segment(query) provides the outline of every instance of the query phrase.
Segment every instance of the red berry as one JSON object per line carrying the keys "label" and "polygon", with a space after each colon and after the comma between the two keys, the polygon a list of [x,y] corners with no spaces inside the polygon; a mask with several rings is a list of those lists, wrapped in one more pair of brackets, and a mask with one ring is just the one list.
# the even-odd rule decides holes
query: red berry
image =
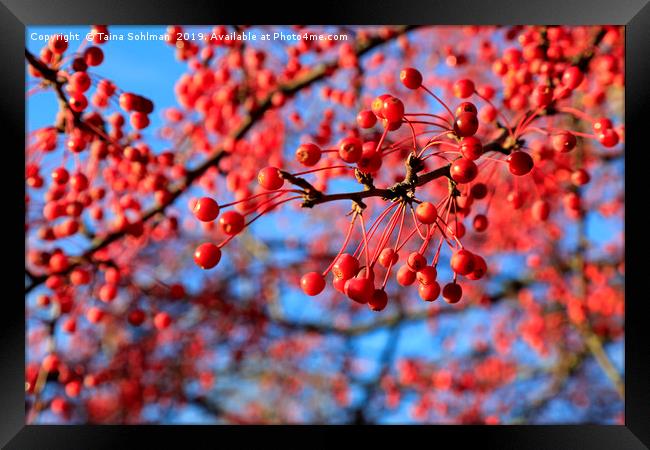
{"label": "red berry", "polygon": [[434,301],[439,297],[441,289],[439,284],[435,281],[429,284],[420,284],[418,287],[418,293],[422,299],[428,302]]}
{"label": "red berry", "polygon": [[471,280],[477,280],[481,278],[486,274],[487,270],[487,265],[485,261],[482,257],[478,255],[474,255],[474,267],[472,272],[466,275],[467,278]]}
{"label": "red berry", "polygon": [[69,80],[70,86],[72,90],[78,93],[83,93],[87,91],[91,86],[91,82],[90,78],[86,72],[78,72],[70,76]]}
{"label": "red berry", "polygon": [[362,142],[359,138],[349,137],[340,141],[339,146],[339,150],[338,154],[343,161],[350,163],[355,163],[360,160],[363,151],[362,146]]}
{"label": "red berry", "polygon": [[68,413],[70,409],[70,404],[62,397],[56,397],[51,400],[50,407],[53,413],[60,415],[64,415]]}
{"label": "red berry", "polygon": [[82,112],[88,106],[88,102],[86,98],[83,94],[77,93],[70,96],[69,101],[70,109],[76,112]]}
{"label": "red berry", "polygon": [[128,321],[131,325],[135,326],[139,326],[140,325],[144,322],[145,318],[145,314],[142,310],[138,309],[136,309],[129,312],[128,317]]}
{"label": "red berry", "polygon": [[116,285],[112,283],[106,283],[101,286],[98,292],[98,296],[101,301],[106,302],[110,302],[116,298],[118,289]]}
{"label": "red berry", "polygon": [[388,298],[386,292],[382,289],[375,289],[373,294],[368,303],[370,309],[374,311],[379,311],[383,310],[386,306],[388,302]]}
{"label": "red berry", "polygon": [[534,219],[540,221],[545,221],[548,217],[550,213],[550,206],[548,202],[544,200],[537,200],[532,206],[531,212]]}
{"label": "red berry", "polygon": [[364,110],[359,112],[356,118],[357,123],[360,128],[368,129],[374,127],[377,122],[377,116],[370,110]]}
{"label": "red berry", "polygon": [[421,253],[417,252],[412,252],[407,259],[407,265],[412,271],[417,272],[423,269],[427,265],[427,261],[425,257]]}
{"label": "red berry", "polygon": [[553,136],[551,140],[552,146],[556,151],[563,152],[568,152],[572,150],[576,146],[577,142],[576,137],[571,133],[567,131],[563,131]]}
{"label": "red berry", "polygon": [[140,99],[136,94],[130,93],[122,93],[119,98],[119,104],[122,109],[130,112],[139,109],[139,105]]}
{"label": "red berry", "polygon": [[310,143],[306,144],[303,144],[297,149],[296,154],[296,160],[305,166],[310,167],[315,165],[320,160],[321,156],[321,151],[320,147],[315,144]]}
{"label": "red berry", "polygon": [[359,263],[358,259],[351,255],[346,253],[342,253],[337,259],[335,263],[332,268],[332,271],[335,277],[345,280],[347,280],[357,275],[359,268]]}
{"label": "red berry", "polygon": [[561,80],[563,85],[570,89],[574,89],[578,87],[582,83],[584,76],[582,72],[578,67],[574,66],[569,66],[564,72]]}
{"label": "red berry", "polygon": [[63,35],[56,35],[48,42],[48,46],[52,53],[60,55],[65,52],[68,47],[68,43]]}
{"label": "red berry", "polygon": [[62,329],[67,333],[74,333],[76,330],[76,322],[75,318],[71,317],[66,320],[62,325]]}
{"label": "red berry", "polygon": [[488,190],[487,186],[483,183],[478,182],[472,185],[470,189],[470,193],[471,197],[477,200],[481,200],[487,196]]}
{"label": "red berry", "polygon": [[219,224],[223,232],[228,235],[235,235],[239,233],[244,228],[245,224],[245,219],[243,215],[235,211],[228,211],[223,213],[219,219]]}
{"label": "red berry", "polygon": [[164,312],[158,312],[154,317],[154,325],[158,330],[162,330],[168,328],[172,321],[171,317],[168,313]]}
{"label": "red berry", "polygon": [[416,277],[419,283],[426,285],[431,284],[435,282],[437,278],[437,271],[435,267],[431,266],[426,266],[416,273]]}
{"label": "red berry", "polygon": [[317,272],[310,272],[304,275],[303,275],[300,281],[300,286],[304,293],[310,296],[315,296],[321,293],[324,289],[326,284],[325,279],[321,273]]}
{"label": "red berry", "polygon": [[586,170],[582,169],[578,169],[572,173],[571,178],[572,183],[577,186],[581,186],[588,183],[590,180],[590,176],[588,172]]}
{"label": "red berry", "polygon": [[548,86],[544,85],[540,85],[535,88],[532,95],[532,101],[535,106],[542,108],[548,106],[552,102],[553,98],[553,93],[552,89]]}
{"label": "red berry", "polygon": [[139,130],[146,128],[150,124],[150,120],[146,114],[141,112],[136,111],[131,113],[130,118],[130,123],[134,129]]}
{"label": "red berry", "polygon": [[428,202],[424,202],[419,204],[415,212],[417,219],[424,224],[432,224],[436,222],[438,215],[436,207],[432,203]]}
{"label": "red berry", "polygon": [[55,273],[59,273],[63,272],[68,269],[69,265],[68,259],[66,255],[62,253],[54,253],[50,258],[49,263],[49,267],[51,271]]}
{"label": "red berry", "polygon": [[598,133],[608,129],[613,128],[613,125],[611,121],[607,118],[601,118],[596,120],[593,124],[593,128],[594,132]]}
{"label": "red berry", "polygon": [[514,151],[508,156],[507,161],[509,170],[513,175],[520,176],[527,174],[532,170],[534,166],[534,162],[532,158],[528,153],[521,151]]}
{"label": "red berry", "polygon": [[474,229],[478,232],[482,232],[486,230],[488,226],[488,220],[486,216],[482,214],[477,214],[474,219],[473,221],[473,225]]}
{"label": "red berry", "polygon": [[350,299],[363,304],[368,303],[374,294],[374,284],[372,279],[363,277],[361,278],[351,278],[346,281],[344,288],[345,293]]}
{"label": "red berry", "polygon": [[482,145],[479,139],[473,136],[469,136],[467,137],[463,137],[460,142],[460,150],[463,157],[470,160],[476,160],[483,154],[483,150]]}
{"label": "red berry", "polygon": [[197,265],[203,269],[210,269],[216,266],[220,260],[221,256],[221,250],[215,245],[211,243],[204,243],[197,247],[194,253],[194,260]]}
{"label": "red berry", "polygon": [[211,198],[207,197],[202,197],[196,201],[193,209],[193,213],[197,219],[203,222],[210,222],[216,219],[219,214],[219,206],[216,201]]}
{"label": "red berry", "polygon": [[394,248],[384,248],[380,253],[378,259],[379,264],[387,269],[390,265],[394,265],[399,259],[399,254],[395,252]]}
{"label": "red berry", "polygon": [[98,323],[101,321],[105,314],[103,310],[97,307],[90,307],[87,312],[86,316],[87,320],[91,323]]}
{"label": "red berry", "polygon": [[371,108],[372,112],[379,118],[382,119],[386,119],[383,115],[383,111],[384,103],[385,100],[391,97],[391,95],[389,94],[382,94],[374,99],[372,103]]}
{"label": "red berry", "polygon": [[403,119],[404,113],[404,105],[401,100],[395,97],[390,97],[385,100],[384,101],[382,109],[383,118],[390,122],[394,123],[399,122]]}
{"label": "red berry", "polygon": [[463,113],[468,113],[472,114],[477,115],[478,112],[476,107],[473,103],[469,102],[463,102],[456,108],[455,115],[458,116]]}
{"label": "red berry", "polygon": [[67,383],[66,383],[65,387],[65,391],[67,396],[72,398],[76,398],[80,394],[81,388],[82,386],[80,381],[78,380],[74,380]]}
{"label": "red berry", "polygon": [[462,297],[462,289],[460,285],[456,283],[449,283],[444,286],[442,294],[443,294],[443,297],[448,303],[453,304],[457,303]]}
{"label": "red berry", "polygon": [[264,188],[268,190],[275,190],[280,189],[283,185],[285,181],[281,174],[279,169],[275,167],[264,167],[258,174],[258,181],[260,185]]}
{"label": "red berry", "polygon": [[373,141],[368,141],[363,144],[362,149],[363,149],[361,159],[357,163],[359,170],[365,173],[376,173],[381,167],[383,162],[381,153],[375,149],[377,144]]}
{"label": "red berry", "polygon": [[478,169],[475,163],[468,159],[464,158],[459,158],[453,162],[450,168],[450,174],[453,180],[460,184],[468,183],[474,180],[478,174]]}
{"label": "red berry", "polygon": [[476,114],[468,113],[462,113],[456,117],[454,124],[454,131],[458,136],[463,137],[472,136],[477,132],[479,124],[478,119]]}
{"label": "red berry", "polygon": [[474,268],[474,255],[467,250],[461,249],[454,254],[450,260],[450,265],[453,271],[461,275],[466,275],[472,272]]}
{"label": "red berry", "polygon": [[612,147],[618,144],[619,140],[618,134],[612,129],[606,129],[598,134],[598,141],[605,147]]}
{"label": "red berry", "polygon": [[407,286],[413,284],[416,278],[416,273],[410,269],[408,265],[402,265],[398,271],[396,277],[398,283],[403,286]]}
{"label": "red berry", "polygon": [[420,87],[422,83],[423,79],[422,75],[417,69],[408,67],[410,68],[404,68],[400,73],[400,80],[403,85],[409,89],[416,89]]}
{"label": "red berry", "polygon": [[454,95],[459,98],[468,98],[474,93],[475,89],[474,83],[468,79],[461,79],[454,83],[453,88]]}
{"label": "red berry", "polygon": [[104,57],[103,51],[98,47],[91,46],[87,48],[84,53],[84,60],[88,66],[96,66],[100,65],[103,61]]}

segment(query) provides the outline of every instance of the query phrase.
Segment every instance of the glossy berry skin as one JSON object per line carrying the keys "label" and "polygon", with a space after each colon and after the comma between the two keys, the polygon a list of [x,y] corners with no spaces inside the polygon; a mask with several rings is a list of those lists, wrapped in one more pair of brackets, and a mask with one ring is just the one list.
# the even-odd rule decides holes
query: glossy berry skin
{"label": "glossy berry skin", "polygon": [[402,286],[408,286],[414,283],[416,279],[416,273],[410,269],[408,265],[403,265],[397,272],[396,279],[398,283]]}
{"label": "glossy berry skin", "polygon": [[338,154],[343,161],[350,163],[355,163],[359,161],[362,155],[362,143],[360,139],[352,137],[348,137],[340,141],[339,146],[339,150]]}
{"label": "glossy berry skin", "polygon": [[391,265],[394,265],[399,259],[399,254],[395,252],[394,248],[384,248],[380,253],[377,260],[380,265],[387,268]]}
{"label": "glossy berry skin", "polygon": [[584,76],[581,70],[576,66],[571,66],[564,70],[561,80],[562,84],[568,88],[572,90],[576,88],[581,84],[584,79]]}
{"label": "glossy berry skin", "polygon": [[230,235],[235,235],[241,232],[245,225],[245,219],[243,215],[235,211],[225,211],[221,216],[218,221],[221,229],[225,234]]}
{"label": "glossy berry skin", "polygon": [[70,96],[69,101],[70,109],[76,112],[81,112],[87,108],[88,102],[85,96],[79,93]]}
{"label": "glossy berry skin", "polygon": [[421,223],[426,224],[432,224],[436,222],[438,215],[437,209],[432,203],[428,202],[423,202],[416,207],[415,213],[417,218]]}
{"label": "glossy berry skin", "polygon": [[458,116],[463,113],[469,113],[474,115],[478,115],[478,111],[475,105],[471,102],[463,102],[458,105],[458,106],[455,111],[455,115]]}
{"label": "glossy berry skin", "polygon": [[410,89],[418,89],[422,84],[423,78],[421,73],[417,69],[408,67],[410,68],[404,68],[400,73],[400,80],[404,86]]}
{"label": "glossy berry skin", "polygon": [[345,280],[347,280],[357,275],[359,268],[359,263],[358,259],[351,255],[346,253],[342,253],[337,259],[335,263],[332,268],[332,271],[335,277]]}
{"label": "glossy berry skin", "polygon": [[168,328],[172,321],[171,317],[168,313],[164,312],[158,312],[154,317],[154,326],[159,330],[163,330],[167,328]]}
{"label": "glossy berry skin", "polygon": [[477,132],[479,124],[478,119],[476,114],[464,112],[457,116],[454,123],[454,131],[458,136],[463,137],[473,136]]}
{"label": "glossy berry skin", "polygon": [[473,222],[474,231],[481,232],[485,231],[488,227],[489,222],[486,216],[482,214],[477,214],[474,219]]}
{"label": "glossy berry skin", "polygon": [[258,182],[264,189],[269,190],[276,190],[281,188],[284,184],[284,178],[282,177],[279,169],[275,167],[264,167],[258,174]]}
{"label": "glossy berry skin", "polygon": [[521,151],[514,151],[508,156],[507,160],[508,166],[510,173],[516,176],[522,176],[528,174],[532,170],[534,166],[534,162],[532,158],[528,153]]}
{"label": "glossy berry skin", "polygon": [[476,160],[483,154],[483,150],[482,145],[479,139],[473,136],[469,136],[467,137],[463,137],[460,142],[460,151],[463,157],[472,161]]}
{"label": "glossy berry skin", "polygon": [[417,272],[427,266],[427,261],[425,257],[421,253],[417,252],[413,252],[409,254],[407,261],[407,265],[412,271]]}
{"label": "glossy berry skin", "polygon": [[459,98],[468,98],[474,93],[475,89],[475,85],[471,80],[467,79],[461,79],[454,83],[453,87],[452,87],[454,95]]}
{"label": "glossy berry skin", "polygon": [[454,253],[455,254],[451,257],[450,264],[452,270],[460,275],[466,275],[472,272],[474,268],[474,255],[467,250],[461,249]]}
{"label": "glossy berry skin", "polygon": [[192,211],[195,217],[199,220],[203,222],[209,222],[213,221],[218,217],[220,209],[216,201],[211,198],[207,197],[202,197],[197,200]]}
{"label": "glossy berry skin", "polygon": [[487,266],[486,262],[484,258],[480,256],[475,254],[474,257],[474,262],[473,271],[465,276],[471,280],[477,280],[482,278],[486,274],[487,270]]}
{"label": "glossy berry skin", "polygon": [[369,308],[374,311],[382,311],[386,306],[388,302],[388,297],[386,293],[383,289],[375,289],[375,290],[368,303]]}
{"label": "glossy berry skin", "polygon": [[395,97],[390,97],[385,100],[382,107],[382,113],[385,119],[390,122],[394,123],[399,122],[403,119],[404,113],[404,105],[402,101]]}
{"label": "glossy berry skin", "polygon": [[618,134],[612,129],[606,129],[598,134],[598,140],[603,146],[608,148],[613,147],[618,144],[619,140]]}
{"label": "glossy berry skin", "polygon": [[563,131],[555,135],[551,138],[552,147],[559,152],[568,152],[574,149],[577,143],[576,137],[571,133],[567,131]]}
{"label": "glossy berry skin", "polygon": [[296,149],[296,160],[306,167],[310,167],[315,165],[320,161],[322,152],[319,146],[315,144],[311,143],[303,144]]}
{"label": "glossy berry skin", "polygon": [[373,281],[369,278],[356,278],[356,277],[347,280],[344,287],[345,294],[351,299],[358,303],[365,304],[369,302],[373,295],[375,290]]}
{"label": "glossy berry skin", "polygon": [[449,283],[444,286],[442,293],[444,300],[450,304],[454,304],[459,302],[462,296],[462,289],[460,285],[456,283]]}
{"label": "glossy berry skin", "polygon": [[435,282],[437,278],[437,271],[435,267],[431,266],[426,266],[416,273],[416,277],[417,281],[422,284],[425,285],[431,284]]}
{"label": "glossy berry skin", "polygon": [[441,291],[440,286],[436,281],[429,284],[420,284],[418,287],[418,294],[424,301],[431,302],[435,301],[439,296]]}
{"label": "glossy berry skin", "polygon": [[301,288],[305,294],[311,296],[315,296],[321,293],[324,289],[326,284],[325,279],[321,273],[315,272],[310,272],[302,276],[300,283]]}
{"label": "glossy berry skin", "polygon": [[211,243],[203,243],[197,247],[194,253],[194,260],[196,264],[200,267],[205,270],[210,269],[216,266],[219,262],[221,258],[221,250],[215,245]]}
{"label": "glossy berry skin", "polygon": [[377,122],[377,117],[372,111],[368,110],[363,110],[358,113],[356,119],[357,123],[360,128],[367,129],[372,128]]}
{"label": "glossy berry skin", "polygon": [[119,104],[122,109],[128,112],[134,111],[139,109],[139,97],[132,93],[122,93],[119,98]]}
{"label": "glossy berry skin", "polygon": [[553,92],[550,87],[544,85],[540,85],[535,88],[532,95],[532,101],[535,106],[541,108],[548,106],[552,102],[553,98]]}
{"label": "glossy berry skin", "polygon": [[468,183],[474,180],[478,174],[478,169],[475,163],[468,159],[464,158],[459,158],[453,162],[450,168],[450,173],[453,180],[460,184]]}
{"label": "glossy berry skin", "polygon": [[598,133],[606,130],[609,129],[613,128],[613,123],[607,118],[600,118],[596,120],[595,120],[593,124],[592,125],[594,132]]}
{"label": "glossy berry skin", "polygon": [[371,109],[374,114],[380,119],[385,119],[383,113],[384,101],[393,96],[389,94],[382,94],[374,99],[371,105]]}

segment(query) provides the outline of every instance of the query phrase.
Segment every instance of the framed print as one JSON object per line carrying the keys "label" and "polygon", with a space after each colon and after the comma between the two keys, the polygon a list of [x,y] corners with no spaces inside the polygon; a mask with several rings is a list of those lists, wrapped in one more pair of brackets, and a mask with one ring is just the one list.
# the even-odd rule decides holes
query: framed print
{"label": "framed print", "polygon": [[[136,445],[143,438],[147,446],[212,448],[226,436],[244,441],[271,434],[284,446],[294,433],[309,441],[352,432],[389,438],[392,434],[491,448],[647,448],[650,442],[648,347],[644,325],[641,235],[644,165],[633,158],[643,153],[650,33],[650,7],[644,2],[474,2],[332,3],[308,12],[303,4],[248,5],[158,2],[3,2],[3,118],[6,125],[7,242],[14,244],[23,212],[24,245],[9,245],[5,284],[19,292],[17,279],[24,278],[24,294],[7,295],[2,330],[2,448],[110,448]],[[22,256],[23,273],[12,260]]]}

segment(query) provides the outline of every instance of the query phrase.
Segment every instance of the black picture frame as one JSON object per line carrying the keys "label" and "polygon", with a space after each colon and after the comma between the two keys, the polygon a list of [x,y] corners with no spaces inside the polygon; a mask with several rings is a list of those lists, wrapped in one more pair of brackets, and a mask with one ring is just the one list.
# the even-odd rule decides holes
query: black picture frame
{"label": "black picture frame", "polygon": [[[71,448],[90,449],[129,447],[140,440],[147,443],[147,448],[175,448],[175,441],[194,448],[213,448],[223,445],[224,434],[234,434],[240,448],[256,448],[243,444],[261,433],[270,434],[283,446],[292,442],[318,446],[348,441],[337,433],[348,433],[352,427],[283,427],[127,426],[25,426],[24,377],[25,317],[19,280],[22,276],[18,263],[24,256],[24,247],[19,244],[22,224],[19,211],[24,212],[24,179],[20,167],[25,138],[24,57],[25,29],[27,25],[56,24],[201,24],[209,22],[230,23],[470,24],[625,24],[626,52],[626,89],[625,93],[626,151],[634,159],[647,152],[644,125],[650,106],[650,3],[646,0],[545,0],[437,1],[427,0],[375,1],[279,2],[258,3],[196,0],[190,3],[178,1],[113,0],[109,1],[49,0],[0,0],[2,104],[2,123],[6,128],[3,143],[3,156],[12,160],[4,164],[3,189],[6,214],[4,281],[0,319],[0,443],[7,449]],[[638,449],[650,447],[650,352],[642,305],[647,302],[641,278],[645,269],[641,230],[644,220],[633,216],[643,210],[644,164],[632,163],[625,168],[626,198],[625,232],[627,241],[634,243],[626,249],[625,425],[483,426],[381,427],[354,429],[368,437],[383,441],[388,433],[402,433],[413,446],[420,438],[428,446],[473,444],[481,448],[518,449]],[[288,434],[317,433],[317,437],[288,438]]]}

